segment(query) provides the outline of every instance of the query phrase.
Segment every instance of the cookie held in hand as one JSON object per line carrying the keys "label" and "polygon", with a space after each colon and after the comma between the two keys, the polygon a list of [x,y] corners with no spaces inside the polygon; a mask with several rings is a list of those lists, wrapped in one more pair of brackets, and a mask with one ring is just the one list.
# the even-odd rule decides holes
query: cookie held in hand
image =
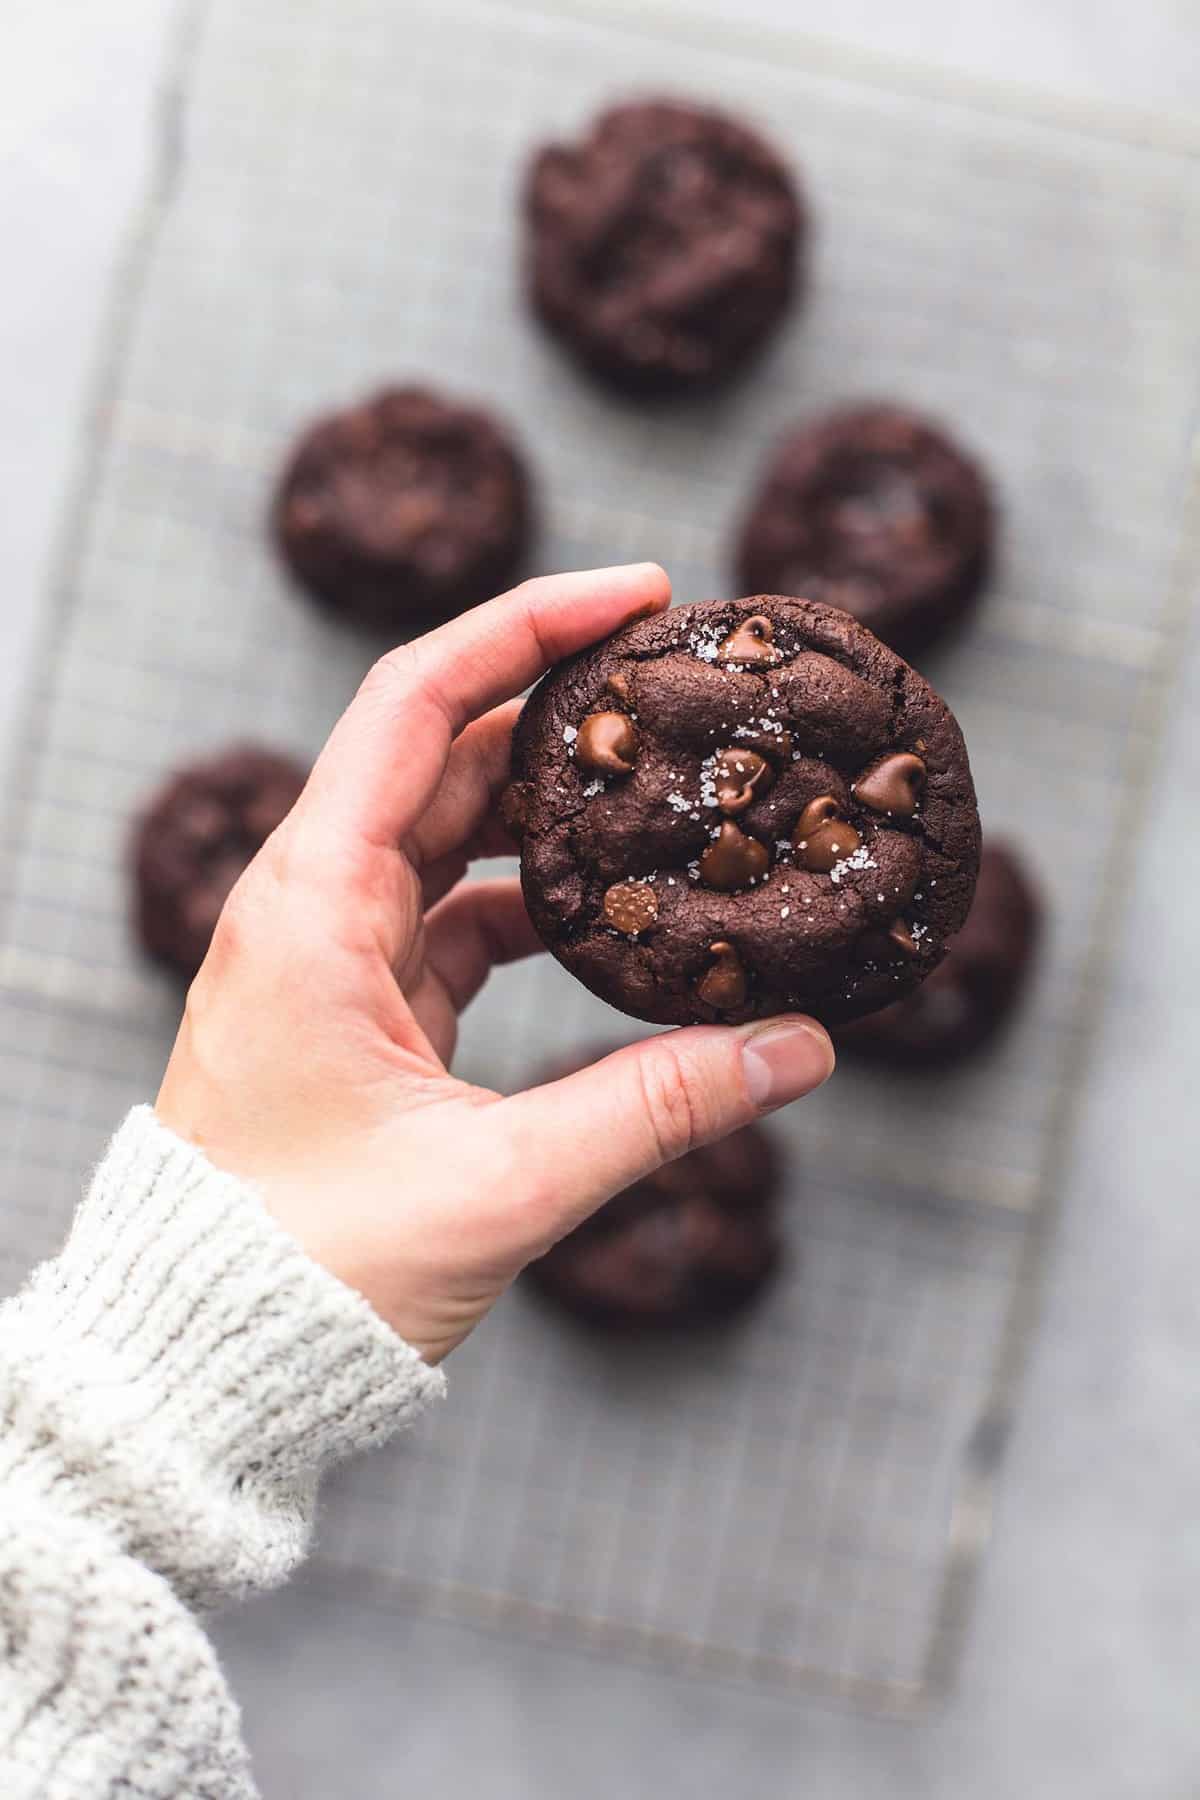
{"label": "cookie held in hand", "polygon": [[334,611],[404,636],[442,621],[506,588],[514,575],[527,545],[531,515],[530,486],[523,459],[510,435],[493,416],[418,387],[391,388],[312,425],[295,445],[274,499],[271,526],[282,556],[299,582]]}
{"label": "cookie held in hand", "polygon": [[[778,1227],[779,1165],[771,1138],[754,1124],[717,1143],[697,1149],[639,1181],[608,1202],[527,1269],[525,1278],[578,1318],[610,1326],[645,1327],[716,1322],[750,1302],[777,1267],[781,1250]],[[554,1080],[607,1053],[605,1047],[546,1072],[541,1080]]]}
{"label": "cookie held in hand", "polygon": [[137,933],[146,951],[190,980],[204,960],[218,918],[233,885],[297,800],[307,778],[305,769],[290,757],[257,746],[241,745],[178,770],[156,794],[135,825],[132,848]]}
{"label": "cookie held in hand", "polygon": [[773,451],[742,528],[736,558],[738,584],[748,589],[783,589],[843,607],[899,653],[908,654],[933,642],[962,618],[980,593],[991,554],[993,510],[988,487],[977,464],[935,425],[899,407],[875,406],[836,411],[789,434]]}
{"label": "cookie held in hand", "polygon": [[731,374],[763,344],[784,313],[793,293],[804,228],[803,210],[792,175],[768,144],[737,121],[697,105],[661,99],[621,104],[601,114],[577,143],[548,146],[533,159],[525,192],[527,277],[532,303],[542,319],[591,371],[630,391],[649,393],[706,388]]}
{"label": "cookie held in hand", "polygon": [[829,1025],[868,1013],[913,991],[942,960],[945,943],[966,919],[979,863],[979,824],[966,749],[953,715],[925,681],[843,610],[776,594],[682,606],[638,621],[546,674],[517,722],[504,816],[521,845],[522,888],[533,925],[551,952],[592,991],[631,1016],[663,1024],[746,1020],[787,1011],[809,1012]]}
{"label": "cookie held in hand", "polygon": [[838,1047],[905,1069],[947,1064],[987,1043],[1002,1029],[1020,998],[1034,960],[1042,907],[1021,858],[1013,847],[989,839],[983,848],[974,899],[966,923],[950,944],[944,959],[916,993],[837,1032]]}

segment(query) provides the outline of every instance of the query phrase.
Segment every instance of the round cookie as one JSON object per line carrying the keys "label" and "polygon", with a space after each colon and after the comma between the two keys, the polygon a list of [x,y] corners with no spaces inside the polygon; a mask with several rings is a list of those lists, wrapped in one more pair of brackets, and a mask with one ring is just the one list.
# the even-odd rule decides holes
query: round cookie
{"label": "round cookie", "polygon": [[628,390],[647,393],[708,387],[729,375],[761,346],[788,307],[794,288],[805,217],[792,174],[768,144],[738,121],[700,106],[660,98],[619,105],[600,114],[577,144],[544,147],[533,159],[525,192],[527,277],[532,303],[543,320],[591,371]]}
{"label": "round cookie", "polygon": [[272,528],[283,557],[299,582],[328,606],[370,625],[402,633],[423,629],[503,590],[511,581],[528,543],[531,511],[530,486],[524,463],[511,437],[492,416],[418,387],[390,388],[357,405],[319,420],[302,435],[288,460],[273,503]]}
{"label": "round cookie", "polygon": [[834,412],[790,434],[775,448],[742,527],[736,554],[736,579],[743,588],[797,592],[844,608],[898,652],[908,654],[932,642],[962,617],[980,592],[989,565],[994,517],[988,487],[977,465],[936,426],[898,407],[871,406]]}
{"label": "round cookie", "polygon": [[[778,1264],[780,1253],[777,1213],[779,1166],[772,1142],[761,1127],[751,1125],[712,1145],[700,1148],[622,1191],[528,1268],[526,1278],[570,1312],[595,1323],[644,1327],[713,1322],[744,1306],[759,1291]],[[541,1077],[547,1081],[583,1065],[578,1059]],[[600,1047],[587,1061],[606,1054]]]}
{"label": "round cookie", "polygon": [[530,698],[517,725],[504,816],[521,845],[522,885],[531,920],[549,950],[591,990],[633,1017],[666,1024],[745,1020],[798,1010],[833,1024],[874,1010],[912,991],[940,963],[946,942],[967,917],[978,864],[979,824],[966,749],[954,718],[925,681],[846,613],[830,606],[775,594],[681,606],[634,623],[547,673]]}
{"label": "round cookie", "polygon": [[289,756],[246,744],[180,769],[167,781],[137,820],[131,845],[137,932],[146,951],[190,979],[199,970],[226,897],[248,864],[291,809],[306,782],[306,771]]}
{"label": "round cookie", "polygon": [[999,1031],[1016,1005],[1033,961],[1040,921],[1040,903],[1020,857],[1012,847],[990,841],[983,848],[975,895],[966,923],[949,946],[946,957],[919,989],[905,999],[837,1031],[838,1047],[902,1068],[934,1066],[950,1062],[980,1047]]}

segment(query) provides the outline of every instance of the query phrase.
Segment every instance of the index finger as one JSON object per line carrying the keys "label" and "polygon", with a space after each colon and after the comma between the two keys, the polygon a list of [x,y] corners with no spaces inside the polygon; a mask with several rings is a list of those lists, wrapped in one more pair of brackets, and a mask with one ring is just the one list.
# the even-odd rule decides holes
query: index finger
{"label": "index finger", "polygon": [[444,769],[453,739],[472,718],[523,690],[552,664],[608,634],[633,618],[664,609],[670,601],[670,580],[658,564],[643,563],[536,578],[385,655],[371,670],[321,752],[300,804],[309,814],[320,813],[376,843],[394,845],[428,806]]}

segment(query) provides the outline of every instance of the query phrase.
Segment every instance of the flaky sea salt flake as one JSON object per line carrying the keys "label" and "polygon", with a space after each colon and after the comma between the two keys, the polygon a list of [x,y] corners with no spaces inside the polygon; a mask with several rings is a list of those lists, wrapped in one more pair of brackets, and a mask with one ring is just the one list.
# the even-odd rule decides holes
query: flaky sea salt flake
{"label": "flaky sea salt flake", "polygon": [[[863,871],[878,867],[875,861],[870,855],[868,847],[861,843],[858,848],[849,856],[838,861],[830,871],[831,880],[835,885],[839,883],[843,875],[850,871]],[[881,900],[885,897],[880,895]]]}

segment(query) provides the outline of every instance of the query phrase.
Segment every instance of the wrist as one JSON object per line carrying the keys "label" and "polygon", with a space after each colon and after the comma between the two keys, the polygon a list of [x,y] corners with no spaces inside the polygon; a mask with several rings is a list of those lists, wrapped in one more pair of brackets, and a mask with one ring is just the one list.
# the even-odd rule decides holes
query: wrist
{"label": "wrist", "polygon": [[273,1577],[272,1556],[293,1560],[279,1532],[280,1518],[302,1519],[322,1469],[353,1451],[384,1441],[444,1390],[444,1378],[381,1321],[366,1302],[314,1263],[268,1214],[259,1197],[139,1108],[126,1119],[92,1185],[61,1255],[38,1270],[26,1291],[0,1317],[6,1412],[0,1463],[27,1491],[51,1484],[61,1493],[64,1467],[88,1516],[106,1524],[154,1567],[184,1559],[183,1586],[211,1586],[215,1569],[235,1588]]}

